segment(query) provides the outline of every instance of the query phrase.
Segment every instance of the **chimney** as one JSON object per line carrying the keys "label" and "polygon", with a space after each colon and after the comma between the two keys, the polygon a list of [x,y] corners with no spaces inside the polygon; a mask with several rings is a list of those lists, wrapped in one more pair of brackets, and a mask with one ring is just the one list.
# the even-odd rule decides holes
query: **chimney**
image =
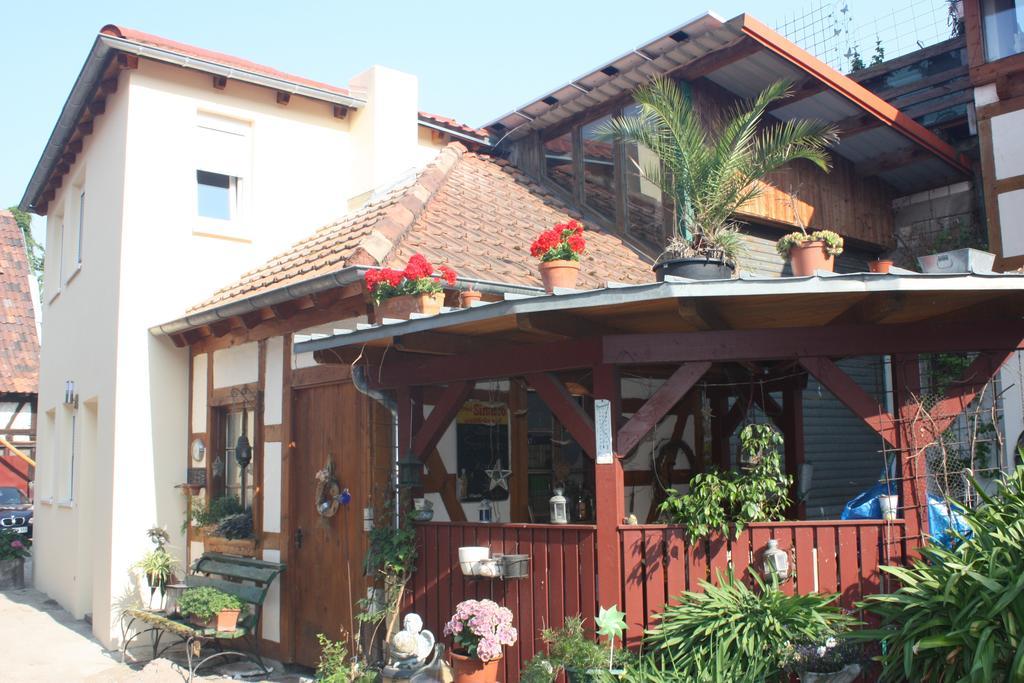
{"label": "chimney", "polygon": [[366,93],[367,105],[351,113],[350,131],[352,138],[354,195],[364,193],[395,182],[416,167],[418,136],[418,81],[415,76],[381,66],[375,65],[353,78],[349,86]]}

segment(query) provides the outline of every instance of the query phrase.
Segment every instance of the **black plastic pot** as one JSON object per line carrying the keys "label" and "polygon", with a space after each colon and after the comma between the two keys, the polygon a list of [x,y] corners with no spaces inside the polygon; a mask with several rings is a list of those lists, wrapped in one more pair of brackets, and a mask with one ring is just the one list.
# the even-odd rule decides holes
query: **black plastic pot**
{"label": "black plastic pot", "polygon": [[695,280],[708,280],[731,279],[735,268],[723,260],[703,257],[684,258],[665,260],[655,265],[653,269],[659,282],[663,281],[666,275]]}

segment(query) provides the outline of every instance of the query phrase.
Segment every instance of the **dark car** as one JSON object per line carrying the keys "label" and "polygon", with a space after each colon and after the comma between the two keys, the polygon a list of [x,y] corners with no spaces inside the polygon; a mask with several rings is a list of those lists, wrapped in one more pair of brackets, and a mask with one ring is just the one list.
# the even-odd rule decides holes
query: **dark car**
{"label": "dark car", "polygon": [[28,538],[32,538],[33,524],[33,505],[21,490],[15,487],[0,487],[0,530],[25,534]]}

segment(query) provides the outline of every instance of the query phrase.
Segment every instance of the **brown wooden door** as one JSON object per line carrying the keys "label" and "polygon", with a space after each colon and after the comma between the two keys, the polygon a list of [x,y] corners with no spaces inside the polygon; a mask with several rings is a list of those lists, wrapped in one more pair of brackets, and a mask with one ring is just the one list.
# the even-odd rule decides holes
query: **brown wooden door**
{"label": "brown wooden door", "polygon": [[[355,602],[365,596],[367,583],[363,576],[362,564],[366,548],[366,536],[362,529],[362,509],[369,504],[370,478],[368,399],[347,382],[296,389],[293,393],[292,417],[294,445],[289,495],[291,547],[287,580],[291,596],[289,614],[285,618],[291,617],[295,662],[314,667],[319,659],[318,633],[323,633],[333,640],[339,640],[343,629],[348,635],[359,630],[354,622]],[[352,500],[331,518],[323,518],[316,511],[316,474],[329,460],[333,460],[338,484],[351,492]]]}

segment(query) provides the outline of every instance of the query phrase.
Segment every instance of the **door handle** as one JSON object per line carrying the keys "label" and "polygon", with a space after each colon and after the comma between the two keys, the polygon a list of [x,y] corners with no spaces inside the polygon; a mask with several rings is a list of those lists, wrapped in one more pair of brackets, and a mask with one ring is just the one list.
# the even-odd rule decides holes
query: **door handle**
{"label": "door handle", "polygon": [[297,528],[295,535],[295,542],[296,548],[301,548],[303,540],[303,533],[302,528]]}

